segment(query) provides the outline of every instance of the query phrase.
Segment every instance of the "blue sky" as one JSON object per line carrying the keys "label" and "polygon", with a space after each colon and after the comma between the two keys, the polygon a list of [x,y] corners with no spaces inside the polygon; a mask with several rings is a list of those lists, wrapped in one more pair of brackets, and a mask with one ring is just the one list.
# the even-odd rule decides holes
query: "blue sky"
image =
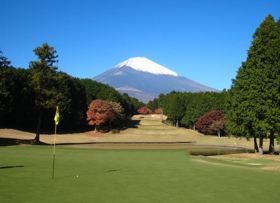
{"label": "blue sky", "polygon": [[252,36],[256,29],[269,13],[278,21],[280,14],[280,0],[236,0],[232,1],[220,0],[101,0],[81,0],[77,1],[69,0],[52,0],[46,1],[32,0],[2,0],[0,8],[1,25],[0,32],[0,48],[4,56],[9,59],[14,67],[28,68],[29,61],[38,60],[32,50],[46,42],[57,50],[59,57],[59,70],[65,72],[74,77],[83,78],[93,78],[118,64],[132,57],[145,57],[176,72],[181,75],[208,86],[221,90],[225,88],[229,89],[231,85],[231,79],[235,77],[241,62],[246,60],[248,50],[252,40]]}

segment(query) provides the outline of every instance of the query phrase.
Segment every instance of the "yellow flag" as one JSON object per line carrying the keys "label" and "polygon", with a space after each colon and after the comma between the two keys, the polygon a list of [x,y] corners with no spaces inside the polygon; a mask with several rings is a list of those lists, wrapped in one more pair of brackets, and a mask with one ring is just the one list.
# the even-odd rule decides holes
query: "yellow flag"
{"label": "yellow flag", "polygon": [[54,119],[56,125],[60,124],[59,123],[59,110],[57,105],[56,113]]}

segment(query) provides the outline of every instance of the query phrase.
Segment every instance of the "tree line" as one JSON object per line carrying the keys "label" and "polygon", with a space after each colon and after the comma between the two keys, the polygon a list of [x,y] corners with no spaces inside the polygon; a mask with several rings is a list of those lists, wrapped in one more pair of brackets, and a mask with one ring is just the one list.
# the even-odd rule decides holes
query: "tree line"
{"label": "tree line", "polygon": [[96,99],[118,103],[122,106],[125,116],[131,116],[135,114],[139,108],[146,105],[135,98],[129,97],[127,93],[121,94],[112,87],[89,79],[81,79],[70,76],[66,73],[59,71],[56,66],[58,56],[56,50],[45,42],[41,47],[37,47],[33,50],[38,59],[37,61],[29,61],[29,69],[17,68],[13,67],[7,57],[4,56],[2,51],[0,51],[0,124],[13,127],[34,129],[35,125],[37,133],[36,139],[39,140],[40,129],[53,129],[54,122],[53,119],[55,112],[55,107],[59,105],[60,121],[60,129],[73,129],[83,127],[88,124],[86,113],[91,102]]}
{"label": "tree line", "polygon": [[[277,21],[269,14],[256,30],[253,36],[253,40],[249,49],[246,61],[242,63],[241,67],[238,69],[236,78],[232,80],[232,85],[230,89],[219,92],[198,92],[200,93],[177,92],[173,91],[166,95],[160,94],[158,99],[149,102],[147,107],[152,108],[162,107],[163,113],[168,116],[167,121],[174,125],[188,128],[197,129],[201,132],[209,133],[222,130],[223,134],[233,135],[238,137],[253,138],[255,150],[262,153],[263,143],[263,139],[268,136],[270,140],[269,151],[274,153],[274,143],[275,137],[280,142],[280,51],[280,20]],[[259,137],[259,144],[256,142]]]}
{"label": "tree line", "polygon": [[158,100],[157,98],[158,103],[158,107],[161,107],[164,115],[168,116],[167,121],[173,125],[185,127],[191,129],[195,129],[197,128],[196,124],[200,117],[205,116],[209,112],[214,110],[218,111],[222,114],[225,115],[229,107],[227,103],[228,95],[229,97],[229,92],[225,90],[221,92],[193,92],[195,93],[187,92],[179,92],[173,91],[168,94],[160,94]]}

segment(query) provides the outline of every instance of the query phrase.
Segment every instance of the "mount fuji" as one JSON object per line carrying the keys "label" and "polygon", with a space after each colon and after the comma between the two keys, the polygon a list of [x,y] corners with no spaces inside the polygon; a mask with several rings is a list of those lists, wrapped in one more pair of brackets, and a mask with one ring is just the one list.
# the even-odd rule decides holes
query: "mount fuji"
{"label": "mount fuji", "polygon": [[203,85],[178,74],[173,71],[150,60],[144,57],[134,57],[136,58],[131,58],[119,64],[105,72],[93,78],[95,80],[104,84],[107,84],[113,87],[121,93],[126,93],[130,96],[134,97],[145,103],[157,97],[161,93],[167,94],[174,90],[174,91],[189,92],[201,92],[210,91],[219,92],[216,89]]}

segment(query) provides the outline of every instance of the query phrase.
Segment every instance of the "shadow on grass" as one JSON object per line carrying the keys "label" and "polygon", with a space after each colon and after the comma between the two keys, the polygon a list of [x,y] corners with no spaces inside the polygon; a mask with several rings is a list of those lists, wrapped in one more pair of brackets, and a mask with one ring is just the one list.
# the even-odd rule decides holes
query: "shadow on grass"
{"label": "shadow on grass", "polygon": [[[92,175],[92,173],[81,173],[83,174],[75,175],[61,176],[56,177],[55,175],[54,179],[59,179],[74,178],[84,177],[87,176]],[[107,172],[116,172],[122,170],[120,169],[114,169],[106,171]]]}
{"label": "shadow on grass", "polygon": [[140,120],[132,120],[128,119],[126,120],[125,120],[121,128],[121,130],[124,130],[130,128],[138,128],[138,125],[140,125]]}
{"label": "shadow on grass", "polygon": [[[42,142],[36,143],[34,139],[23,139],[7,138],[0,138],[0,147],[3,146],[9,146],[25,144],[30,145],[53,145]],[[94,130],[94,126],[85,126],[85,127],[77,129],[68,130],[57,130],[57,134],[68,134],[83,133],[87,132],[92,131]],[[123,124],[123,125],[118,129],[123,130],[130,128],[138,128],[138,125],[140,125],[140,120],[136,120],[126,119]],[[25,132],[34,133],[34,137],[35,139],[36,131],[35,129],[20,128],[11,128],[13,129]],[[44,134],[53,135],[55,131],[45,130],[41,130],[40,134]],[[56,145],[71,145],[71,143],[61,143]],[[89,144],[88,142],[86,143],[72,143],[73,144]],[[5,127],[1,126],[0,129],[10,128],[9,127]],[[59,129],[59,125],[58,128]]]}
{"label": "shadow on grass", "polygon": [[[92,131],[96,128],[94,126],[86,125],[82,127],[76,128],[64,129],[60,129],[60,127],[58,124],[57,129],[57,134],[74,134],[83,133],[91,131]],[[123,130],[124,130],[128,128],[138,128],[139,123],[140,125],[140,120],[131,120],[130,118],[125,120],[124,119],[122,126],[118,129]],[[18,130],[24,132],[33,133],[35,139],[36,131],[36,126],[33,128],[26,128],[10,126],[0,126],[0,129],[11,129]],[[47,130],[42,128],[40,131],[40,135],[41,134],[53,135],[55,133],[54,130]]]}
{"label": "shadow on grass", "polygon": [[23,167],[25,166],[3,166],[5,167],[0,167],[0,169],[7,169],[12,168]]}
{"label": "shadow on grass", "polygon": [[[57,129],[57,134],[69,134],[84,133],[89,131],[93,131],[94,130],[94,126],[85,125],[85,126],[77,128],[63,129],[59,129],[60,127],[58,124]],[[33,128],[26,128],[10,126],[0,126],[0,129],[11,129],[18,130],[24,132],[33,133],[35,139],[36,132],[36,128],[37,126]],[[44,134],[51,135],[55,133],[54,129],[52,130],[41,129],[40,132],[40,134]]]}
{"label": "shadow on grass", "polygon": [[42,142],[36,143],[35,143],[34,139],[23,140],[21,139],[5,138],[0,138],[0,147],[3,146],[8,146],[19,145],[23,144],[30,145],[49,145],[47,144]]}
{"label": "shadow on grass", "polygon": [[112,170],[108,170],[107,172],[114,172],[122,170],[120,169],[116,169]]}

